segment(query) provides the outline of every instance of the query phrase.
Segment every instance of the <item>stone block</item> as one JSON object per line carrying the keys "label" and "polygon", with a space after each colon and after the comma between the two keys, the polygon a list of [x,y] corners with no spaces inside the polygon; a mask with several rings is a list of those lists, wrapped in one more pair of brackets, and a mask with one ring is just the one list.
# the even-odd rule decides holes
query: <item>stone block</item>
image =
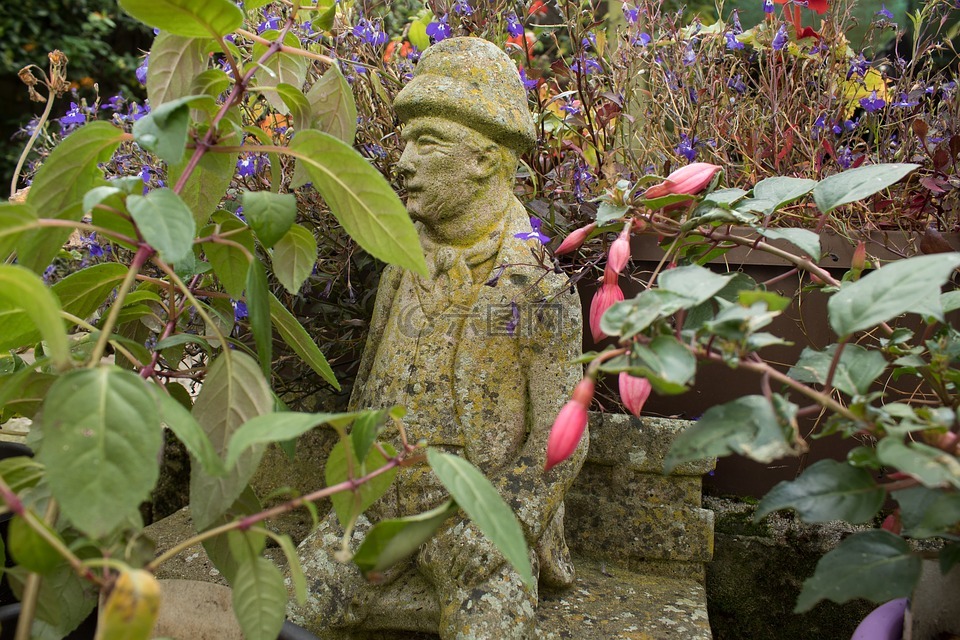
{"label": "stone block", "polygon": [[702,503],[702,483],[699,476],[664,476],[660,474],[640,472],[618,466],[603,466],[587,463],[583,467],[574,484],[572,490],[582,494],[606,497],[631,496],[636,500],[651,505],[683,505],[693,507],[700,507]]}
{"label": "stone block", "polygon": [[[662,473],[664,460],[674,440],[681,431],[693,423],[689,421],[646,417],[641,420],[630,415],[592,412],[590,416],[590,443],[587,461],[606,466],[623,466],[632,470],[653,473]],[[711,459],[686,463],[674,469],[673,475],[701,476],[714,468],[716,461]]]}

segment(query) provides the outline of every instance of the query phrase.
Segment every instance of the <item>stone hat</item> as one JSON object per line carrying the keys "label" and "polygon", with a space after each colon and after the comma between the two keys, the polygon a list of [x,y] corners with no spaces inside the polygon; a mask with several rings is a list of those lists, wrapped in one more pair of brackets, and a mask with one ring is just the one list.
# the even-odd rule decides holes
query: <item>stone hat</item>
{"label": "stone hat", "polygon": [[536,141],[535,127],[527,105],[526,92],[520,79],[517,67],[505,53],[489,41],[473,37],[459,37],[446,39],[426,49],[419,60],[412,79],[396,96],[394,106],[401,121],[406,122],[415,117],[437,116],[468,126],[501,144],[521,153],[533,147]]}

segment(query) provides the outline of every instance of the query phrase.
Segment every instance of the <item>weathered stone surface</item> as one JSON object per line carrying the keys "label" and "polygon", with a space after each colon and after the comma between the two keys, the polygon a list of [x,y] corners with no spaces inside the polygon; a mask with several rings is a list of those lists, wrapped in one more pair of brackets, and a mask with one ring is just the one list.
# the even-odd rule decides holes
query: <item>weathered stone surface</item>
{"label": "weathered stone surface", "polygon": [[[618,465],[632,470],[650,473],[662,473],[664,460],[676,435],[692,422],[663,418],[645,417],[641,420],[626,414],[590,413],[591,437],[588,459],[591,463],[603,465]],[[715,468],[716,460],[710,459],[682,464],[674,470],[673,475],[701,476]],[[602,423],[603,429],[595,428]]]}

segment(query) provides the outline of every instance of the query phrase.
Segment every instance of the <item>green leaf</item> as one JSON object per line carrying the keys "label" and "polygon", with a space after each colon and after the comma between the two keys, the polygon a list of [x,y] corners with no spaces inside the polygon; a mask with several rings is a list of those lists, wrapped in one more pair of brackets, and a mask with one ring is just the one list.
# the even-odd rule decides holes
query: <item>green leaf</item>
{"label": "green leaf", "polygon": [[296,197],[292,194],[277,194],[263,191],[257,192],[244,191],[242,195],[242,203],[244,215],[248,223],[265,247],[271,248],[283,237],[295,222],[297,213],[297,206]]}
{"label": "green leaf", "polygon": [[94,538],[105,536],[138,515],[140,503],[147,499],[159,475],[158,457],[163,443],[158,407],[144,380],[134,373],[113,366],[68,372],[52,386],[43,407],[41,422],[43,441],[36,457],[46,466],[49,485],[60,504],[64,516],[83,532]]}
{"label": "green leaf", "polygon": [[119,0],[119,4],[125,11],[138,20],[150,26],[182,36],[193,37],[224,36],[242,26],[244,14],[231,0],[204,0],[200,2],[193,0]]}
{"label": "green leaf", "polygon": [[280,98],[286,106],[293,119],[293,123],[294,131],[299,131],[311,128],[311,105],[301,89],[292,85],[280,82],[276,87],[276,91]]}
{"label": "green leaf", "polygon": [[827,213],[839,206],[866,198],[897,182],[920,166],[915,164],[879,164],[850,169],[828,177],[819,182],[813,190],[813,197],[820,211]]}
{"label": "green leaf", "polygon": [[370,529],[353,557],[353,561],[364,575],[382,572],[417,551],[421,545],[428,541],[447,519],[457,513],[459,507],[451,500],[432,510],[419,514],[402,518],[381,520]]}
{"label": "green leaf", "polygon": [[628,371],[633,375],[647,379],[658,394],[675,395],[685,392],[688,384],[696,373],[696,358],[689,350],[672,336],[658,336],[647,345],[636,345],[627,363],[627,367],[616,367],[615,371]]}
{"label": "green leaf", "polygon": [[55,571],[46,573],[41,581],[38,599],[37,617],[32,626],[30,636],[31,640],[55,640],[65,637],[78,627],[82,621],[86,619],[97,604],[97,594],[92,584],[80,576],[67,562],[63,561]]}
{"label": "green leaf", "polygon": [[954,456],[937,448],[917,442],[906,443],[894,437],[886,437],[881,440],[877,448],[878,459],[884,464],[895,468],[914,477],[927,487],[942,487],[951,486],[960,488],[960,461]]}
{"label": "green leaf", "polygon": [[[18,516],[10,520],[7,536],[8,551],[15,563],[33,572],[44,574],[52,571],[62,564],[63,558],[47,541],[31,528],[22,517]],[[47,533],[56,539],[60,539],[59,535],[41,520],[40,525],[46,529]]]}
{"label": "green leaf", "polygon": [[5,202],[0,202],[0,263],[4,262],[15,249],[17,244],[24,233],[37,228],[38,224],[30,206],[24,203],[16,204]]}
{"label": "green leaf", "polygon": [[289,150],[307,170],[313,183],[344,228],[361,247],[375,257],[426,276],[427,269],[417,232],[403,205],[381,174],[353,149],[335,138],[317,131],[309,130],[296,133]]}
{"label": "green leaf", "polygon": [[[273,396],[255,361],[241,351],[222,353],[209,368],[204,384],[193,409],[193,414],[207,435],[216,451],[221,455],[227,450],[228,442],[241,425],[254,417],[270,412],[273,407]],[[200,469],[192,469],[190,487],[190,503],[193,520],[198,530],[204,529],[233,504],[243,491],[259,463],[263,453],[263,446],[255,446],[242,455],[225,477],[211,477]]]}
{"label": "green leaf", "polygon": [[226,475],[226,469],[221,459],[203,429],[191,412],[173,397],[158,388],[153,392],[158,405],[160,419],[163,425],[170,429],[185,447],[192,460],[200,464],[207,475],[216,477]]}
{"label": "green leaf", "polygon": [[[751,395],[711,408],[692,426],[684,430],[674,442],[664,464],[666,474],[670,472],[681,463],[736,453],[746,456],[756,461],[765,463],[793,453],[791,445],[792,431],[775,412],[770,402],[763,396]],[[797,407],[790,405],[794,413]]]}
{"label": "green leaf", "polygon": [[806,469],[796,481],[782,481],[765,495],[758,507],[754,519],[758,520],[769,513],[786,508],[793,508],[804,522],[826,522],[834,520],[843,520],[853,523],[861,523],[871,520],[885,501],[885,491],[879,487],[868,470],[851,466],[844,462],[826,459],[817,462]]}
{"label": "green leaf", "polygon": [[316,344],[301,324],[283,305],[276,297],[271,294],[270,299],[270,310],[273,323],[284,342],[319,375],[338,391],[341,389],[336,377],[329,364]]}
{"label": "green leaf", "polygon": [[117,263],[102,263],[94,265],[73,273],[53,285],[52,290],[60,300],[63,310],[82,319],[86,319],[103,304],[110,292],[122,282],[127,273],[128,269],[125,265]]}
{"label": "green leaf", "polygon": [[798,228],[783,228],[781,229],[757,229],[758,233],[766,238],[773,240],[784,240],[799,248],[816,262],[821,258],[821,248],[819,235],[810,230]]}
{"label": "green leaf", "polygon": [[296,549],[289,535],[285,534],[279,534],[265,530],[263,531],[276,541],[285,555],[292,583],[294,587],[295,598],[300,606],[305,603],[307,595],[307,584],[305,575]]}
{"label": "green leaf", "polygon": [[18,265],[0,265],[0,326],[4,327],[0,335],[0,350],[7,350],[25,345],[20,338],[24,335],[30,336],[36,328],[45,341],[45,352],[50,355],[56,368],[63,370],[70,366],[71,360],[67,338],[60,315],[60,306],[56,298],[45,285],[42,279],[27,269]]}
{"label": "green leaf", "polygon": [[[247,282],[250,260],[245,252],[232,244],[216,242],[208,242],[201,245],[206,256],[224,288],[230,296],[236,299],[242,298]],[[250,255],[256,255],[254,239],[252,234],[249,230],[238,233],[233,233],[229,238],[230,242],[239,244],[245,248]],[[231,215],[227,214],[223,217],[215,216],[215,221],[219,224],[221,233],[232,232],[246,227],[243,222]],[[206,227],[200,234],[205,236],[213,232],[213,227]]]}
{"label": "green leaf", "polygon": [[[854,344],[846,344],[842,353],[833,376],[833,386],[850,396],[866,394],[875,380],[883,373],[887,366],[887,361],[881,352],[867,349]],[[788,372],[789,376],[798,381],[808,383],[825,384],[838,345],[834,344],[829,346],[825,351],[819,352],[809,347],[805,348],[797,362]]]}
{"label": "green leaf", "polygon": [[269,303],[269,292],[266,273],[262,262],[255,260],[250,264],[246,284],[246,299],[250,323],[255,342],[258,357],[264,377],[269,380],[272,366],[273,340]]}
{"label": "green leaf", "polygon": [[[180,193],[180,197],[192,212],[197,229],[205,225],[222,200],[226,191],[230,184],[236,168],[237,155],[229,153],[207,152],[201,159],[192,173],[186,181]],[[175,186],[189,161],[185,159],[182,163],[168,167],[169,183]]]}
{"label": "green leaf", "polygon": [[[234,582],[238,566],[243,559],[259,557],[266,545],[267,537],[254,527],[244,532],[233,530],[226,535],[220,535],[204,540],[202,545],[214,566],[218,569],[230,585]],[[263,511],[261,503],[251,488],[247,486],[236,501],[230,506],[224,514],[214,520],[211,527],[221,526],[237,519]]]}
{"label": "green leaf", "polygon": [[208,69],[197,75],[192,82],[189,94],[197,95],[202,94],[216,97],[228,89],[231,83],[230,77],[221,69]]}
{"label": "green leaf", "polygon": [[[330,452],[325,467],[325,481],[328,487],[333,486],[352,478],[348,470],[353,469],[352,479],[359,478],[385,466],[387,461],[378,449],[370,449],[361,465],[353,450],[350,439],[341,439]],[[361,513],[386,493],[398,472],[395,467],[359,485],[356,492],[350,491],[339,492],[331,495],[331,501],[341,525],[346,527]],[[391,445],[383,444],[384,450],[391,455],[395,455],[395,451]],[[348,454],[350,458],[350,464],[346,463]]]}
{"label": "green leaf", "polygon": [[283,625],[287,601],[287,593],[282,574],[270,561],[262,557],[253,557],[239,564],[232,585],[232,601],[235,614],[246,638],[250,640],[273,640],[277,638]]}
{"label": "green leaf", "polygon": [[748,308],[758,303],[762,303],[768,310],[777,312],[785,310],[791,304],[792,300],[786,297],[770,291],[754,290],[740,290],[737,296],[737,300],[740,305]]}
{"label": "green leaf", "polygon": [[[960,291],[950,291],[945,293],[941,294],[940,298],[944,313],[948,313],[960,309]],[[2,255],[1,251],[0,255]]]}
{"label": "green leaf", "polygon": [[893,496],[900,506],[901,519],[904,535],[914,538],[924,538],[941,537],[953,530],[960,521],[960,494],[953,492],[919,486],[894,492]]}
{"label": "green leaf", "polygon": [[300,288],[312,272],[317,260],[317,243],[312,233],[301,225],[293,224],[285,235],[276,242],[272,254],[272,261],[274,274],[287,291],[295,295],[299,292]]}
{"label": "green leaf", "polygon": [[[303,57],[283,52],[277,52],[272,55],[261,65],[255,75],[255,89],[279,112],[285,114],[291,113],[277,90],[279,83],[287,84],[297,88],[302,87],[305,81],[309,65],[307,59]],[[287,32],[283,40],[284,46],[300,49],[301,45],[299,38],[293,32]],[[254,60],[260,60],[267,51],[268,46],[260,42],[254,42],[252,56]],[[263,38],[273,41],[278,40],[279,32],[272,29],[261,34]]]}
{"label": "green leaf", "polygon": [[828,302],[828,312],[831,326],[839,336],[846,336],[858,331],[868,329],[908,312],[916,312],[920,309],[942,321],[943,315],[939,302],[940,289],[960,263],[960,252],[919,256],[890,263],[855,282],[845,284]]}
{"label": "green leaf", "polygon": [[596,215],[596,223],[601,226],[608,223],[623,217],[630,211],[630,207],[626,206],[619,206],[608,202],[602,201],[598,207]]}
{"label": "green leaf", "polygon": [[350,413],[319,413],[271,412],[250,419],[237,429],[231,438],[227,449],[226,462],[227,468],[232,468],[245,453],[258,445],[291,440],[323,424],[351,419],[356,414]]}
{"label": "green leaf", "polygon": [[357,124],[357,108],[351,88],[337,66],[333,65],[307,92],[306,97],[310,107],[311,119],[311,127],[335,137],[348,145],[352,146],[355,140]]}
{"label": "green leaf", "polygon": [[171,101],[152,109],[150,113],[135,122],[132,132],[138,145],[145,149],[154,153],[169,164],[176,165],[182,161],[187,141],[190,119],[189,104],[199,96],[188,96]]}
{"label": "green leaf", "polygon": [[[103,121],[89,123],[75,131],[55,147],[36,174],[27,197],[27,203],[31,209],[44,217],[78,221],[82,216],[82,200],[87,191],[104,183],[103,174],[99,166],[110,159],[125,134],[115,126]],[[57,254],[71,233],[71,229],[44,229],[25,234],[18,246],[18,263],[38,273],[42,273]]]}
{"label": "green leaf", "polygon": [[686,265],[662,272],[659,277],[658,285],[661,290],[672,292],[690,299],[684,308],[689,308],[713,298],[719,291],[729,284],[731,276],[717,274],[706,268],[698,265]]}
{"label": "green leaf", "polygon": [[365,459],[373,443],[381,432],[386,421],[394,409],[388,410],[370,410],[361,412],[354,421],[350,432],[350,436],[353,449],[358,459]]}
{"label": "green leaf", "polygon": [[758,199],[768,200],[775,203],[773,211],[808,194],[818,184],[814,180],[798,178],[777,176],[762,180],[753,187],[753,196]]}
{"label": "green leaf", "polygon": [[818,563],[814,575],[805,581],[794,611],[799,614],[808,611],[820,600],[825,599],[841,603],[857,598],[863,598],[880,603],[896,598],[909,596],[919,578],[922,566],[921,559],[911,553],[908,542],[886,530],[878,529],[857,533],[843,540],[837,548],[824,555]]}
{"label": "green leaf", "polygon": [[647,289],[633,299],[615,303],[604,314],[601,319],[601,328],[608,335],[629,338],[645,330],[658,319],[669,317],[681,309],[692,307],[696,304],[693,299],[681,294],[661,289]]}
{"label": "green leaf", "polygon": [[196,227],[192,212],[173,190],[166,188],[151,190],[146,196],[129,196],[128,201],[129,211],[144,238],[160,255],[161,259],[168,263],[177,263],[186,259],[188,253],[192,253],[193,241],[196,231]]}
{"label": "green leaf", "polygon": [[195,78],[207,68],[207,58],[205,51],[207,40],[185,37],[162,31],[154,40],[149,56],[149,64],[147,70],[146,86],[147,94],[151,108],[155,108],[167,102],[190,95]]}
{"label": "green leaf", "polygon": [[492,542],[519,574],[524,583],[531,588],[535,588],[537,582],[533,576],[526,543],[521,526],[513,512],[487,478],[475,467],[463,458],[430,448],[427,454],[429,464],[454,499],[487,538]]}

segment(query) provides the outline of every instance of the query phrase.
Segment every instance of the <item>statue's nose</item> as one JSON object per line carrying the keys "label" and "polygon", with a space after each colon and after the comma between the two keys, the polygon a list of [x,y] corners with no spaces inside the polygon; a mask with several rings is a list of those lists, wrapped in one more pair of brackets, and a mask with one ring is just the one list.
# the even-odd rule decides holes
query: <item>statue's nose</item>
{"label": "statue's nose", "polygon": [[413,174],[414,170],[413,160],[414,152],[412,149],[412,145],[408,143],[405,147],[403,152],[396,166],[398,171],[403,178],[408,178]]}

